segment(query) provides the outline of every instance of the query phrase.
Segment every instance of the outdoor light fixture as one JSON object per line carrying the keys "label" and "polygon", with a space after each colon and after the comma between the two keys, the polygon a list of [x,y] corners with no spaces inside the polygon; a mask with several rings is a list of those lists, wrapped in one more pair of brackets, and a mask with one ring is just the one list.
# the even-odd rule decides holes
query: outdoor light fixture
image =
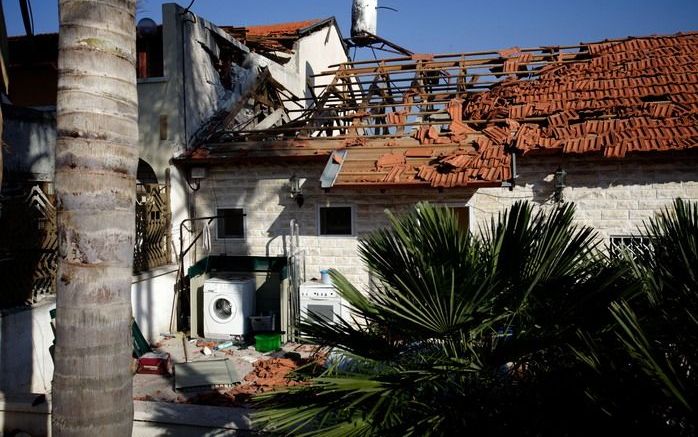
{"label": "outdoor light fixture", "polygon": [[554,174],[554,200],[557,202],[563,202],[563,191],[566,186],[566,178],[567,172],[563,169],[559,167]]}
{"label": "outdoor light fixture", "polygon": [[207,169],[204,167],[192,167],[190,170],[190,175],[191,179],[196,181],[198,180],[205,179],[207,176]]}
{"label": "outdoor light fixture", "polygon": [[300,180],[295,174],[289,179],[290,185],[290,198],[295,200],[298,206],[301,208],[304,202],[304,198],[300,184]]}
{"label": "outdoor light fixture", "polygon": [[[207,169],[204,167],[191,167],[190,170],[189,177],[186,181],[190,188],[194,191],[198,191],[200,187],[201,180],[207,178]],[[195,181],[193,187],[191,181]]]}

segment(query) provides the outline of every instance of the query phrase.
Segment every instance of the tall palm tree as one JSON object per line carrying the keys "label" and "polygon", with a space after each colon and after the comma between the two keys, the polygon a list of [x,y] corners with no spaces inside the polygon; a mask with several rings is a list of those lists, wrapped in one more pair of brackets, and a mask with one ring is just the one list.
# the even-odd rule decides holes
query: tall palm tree
{"label": "tall palm tree", "polygon": [[138,153],[137,100],[135,61],[135,0],[60,0],[59,73],[57,105],[56,185],[59,247],[59,263],[57,293],[56,339],[52,425],[56,435],[125,436],[131,434],[133,413],[132,398],[130,322],[131,318],[130,289],[133,256],[135,179]]}
{"label": "tall palm tree", "polygon": [[320,318],[301,325],[311,341],[343,350],[326,372],[299,389],[261,396],[263,411],[256,416],[265,425],[280,432],[331,435],[449,435],[467,431],[488,435],[544,435],[583,434],[604,420],[597,409],[589,408],[584,392],[584,372],[591,373],[575,356],[573,347],[580,342],[579,332],[593,331],[607,324],[611,316],[606,310],[610,301],[631,292],[634,283],[628,267],[611,263],[597,248],[599,240],[592,229],[573,225],[574,206],[567,204],[554,207],[550,212],[535,211],[530,203],[517,203],[491,223],[480,238],[463,231],[451,210],[422,204],[404,217],[391,217],[391,227],[373,233],[359,245],[363,260],[379,280],[379,285],[363,294],[337,272],[331,273],[337,290],[354,311],[353,319],[333,325]]}

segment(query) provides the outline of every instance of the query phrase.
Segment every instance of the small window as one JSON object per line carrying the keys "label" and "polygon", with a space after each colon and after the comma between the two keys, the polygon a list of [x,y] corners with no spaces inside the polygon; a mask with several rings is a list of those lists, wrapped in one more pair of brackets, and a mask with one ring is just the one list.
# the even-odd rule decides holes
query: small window
{"label": "small window", "polygon": [[320,235],[353,235],[352,207],[348,206],[344,206],[342,207],[320,207],[319,211]]}
{"label": "small window", "polygon": [[219,216],[217,223],[217,234],[218,238],[244,238],[245,234],[244,223],[244,217],[245,215],[243,209],[239,208],[228,208],[224,209],[217,209],[217,216]]}
{"label": "small window", "polygon": [[137,78],[139,79],[164,76],[163,47],[163,38],[162,27],[161,25],[146,32],[140,31],[137,37],[136,46],[137,56],[136,60]]}

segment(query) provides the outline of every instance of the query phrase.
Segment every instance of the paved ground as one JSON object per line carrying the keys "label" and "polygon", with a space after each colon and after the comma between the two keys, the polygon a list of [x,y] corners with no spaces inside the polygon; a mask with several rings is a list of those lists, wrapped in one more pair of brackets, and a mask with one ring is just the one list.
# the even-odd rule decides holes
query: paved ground
{"label": "paved ground", "polygon": [[[308,359],[313,353],[315,349],[306,345],[290,343],[285,344],[280,351],[265,353],[256,352],[254,347],[236,347],[214,352],[210,355],[206,355],[202,352],[205,345],[212,349],[217,342],[202,340],[185,340],[188,362],[194,361],[228,359],[233,365],[241,379],[240,384],[233,387],[225,387],[180,391],[174,391],[174,376],[139,374],[134,375],[134,400],[203,404],[212,405],[247,406],[249,394],[268,390],[269,385],[283,384],[283,377],[291,370]],[[157,351],[170,353],[174,363],[185,362],[184,345],[180,336],[170,338],[163,338],[154,346]],[[263,381],[266,387],[260,387],[259,376],[262,367],[265,374],[277,372],[276,378]],[[248,397],[235,397],[232,393],[240,394],[245,393]]]}

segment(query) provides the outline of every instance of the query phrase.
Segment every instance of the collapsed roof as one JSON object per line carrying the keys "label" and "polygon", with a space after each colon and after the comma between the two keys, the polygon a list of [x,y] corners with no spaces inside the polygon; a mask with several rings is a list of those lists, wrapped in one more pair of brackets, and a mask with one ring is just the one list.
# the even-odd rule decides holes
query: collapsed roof
{"label": "collapsed roof", "polygon": [[311,19],[302,21],[250,26],[234,27],[236,26],[221,26],[222,29],[249,47],[251,50],[262,53],[279,52],[290,53],[293,48],[293,44],[300,38],[325,25],[333,24],[335,19],[331,17],[324,19]]}
{"label": "collapsed roof", "polygon": [[340,64],[334,70],[313,75],[315,80],[324,78],[328,81],[310,88],[314,92],[304,99],[280,99],[278,110],[290,116],[280,127],[267,128],[218,126],[186,160],[210,160],[252,158],[286,159],[294,157],[329,157],[322,186],[381,185],[424,185],[440,187],[500,184],[512,178],[511,154],[595,154],[608,158],[622,158],[628,154],[698,149],[698,33],[639,37],[562,47],[516,48],[497,51],[438,55],[413,55],[409,57]]}

